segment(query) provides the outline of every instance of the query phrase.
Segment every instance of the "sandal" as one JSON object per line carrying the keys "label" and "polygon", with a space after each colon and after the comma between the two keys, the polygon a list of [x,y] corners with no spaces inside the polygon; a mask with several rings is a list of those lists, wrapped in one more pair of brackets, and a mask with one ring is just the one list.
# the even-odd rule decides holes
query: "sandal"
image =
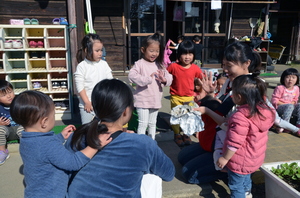
{"label": "sandal", "polygon": [[31,18],[31,25],[39,25],[39,21],[38,20],[33,18],[32,20]]}
{"label": "sandal", "polygon": [[24,18],[23,21],[24,21],[24,25],[30,25],[31,23],[30,19],[28,18]]}
{"label": "sandal", "polygon": [[44,44],[43,41],[38,41],[37,43],[37,47],[40,48],[44,48]]}
{"label": "sandal", "polygon": [[54,18],[52,21],[53,24],[58,25],[60,24],[60,19],[58,18]]}
{"label": "sandal", "polygon": [[37,43],[34,41],[30,41],[29,43],[29,47],[32,48],[36,48],[37,47]]}
{"label": "sandal", "polygon": [[179,134],[174,134],[174,140],[176,144],[180,147],[184,146],[185,144],[182,139],[182,136]]}

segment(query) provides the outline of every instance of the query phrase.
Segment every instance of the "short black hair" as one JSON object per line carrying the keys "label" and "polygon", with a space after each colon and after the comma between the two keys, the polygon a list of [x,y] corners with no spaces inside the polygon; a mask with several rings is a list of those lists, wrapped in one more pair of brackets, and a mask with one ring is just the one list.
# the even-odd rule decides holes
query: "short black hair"
{"label": "short black hair", "polygon": [[182,54],[186,54],[191,53],[194,55],[192,62],[196,61],[195,60],[195,50],[194,43],[192,41],[188,40],[184,40],[184,41],[180,43],[177,51],[177,60],[181,61],[180,60],[180,58]]}
{"label": "short black hair", "polygon": [[11,83],[5,80],[0,80],[0,93],[6,94],[8,89],[9,89],[13,90],[13,87]]}
{"label": "short black hair", "polygon": [[289,68],[285,70],[284,70],[280,78],[280,83],[283,85],[285,85],[284,81],[285,81],[286,76],[291,75],[296,75],[297,77],[296,85],[299,84],[299,74],[297,69],[293,68]]}

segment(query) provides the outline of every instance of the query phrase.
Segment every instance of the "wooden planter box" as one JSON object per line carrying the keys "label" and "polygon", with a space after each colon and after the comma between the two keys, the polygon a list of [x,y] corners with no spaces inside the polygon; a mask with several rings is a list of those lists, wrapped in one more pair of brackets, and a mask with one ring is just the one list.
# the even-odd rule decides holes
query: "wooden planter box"
{"label": "wooden planter box", "polygon": [[298,160],[294,160],[296,161],[275,162],[271,163],[265,163],[261,166],[260,170],[264,173],[265,177],[265,186],[266,198],[284,198],[282,197],[291,198],[299,198],[300,196],[300,192],[296,190],[289,185],[281,179],[276,176],[275,174],[270,171],[272,167],[277,168],[279,168],[280,164],[287,163],[289,164],[293,162],[297,162],[299,166],[300,165],[300,161]]}

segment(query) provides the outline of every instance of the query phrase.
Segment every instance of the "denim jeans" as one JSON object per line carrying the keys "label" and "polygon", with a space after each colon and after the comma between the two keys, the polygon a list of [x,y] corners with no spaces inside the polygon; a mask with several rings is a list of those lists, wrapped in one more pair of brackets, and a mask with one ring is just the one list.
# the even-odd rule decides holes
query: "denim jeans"
{"label": "denim jeans", "polygon": [[227,173],[222,172],[215,170],[215,168],[213,158],[213,152],[209,152],[204,150],[200,145],[201,144],[197,143],[186,147],[181,150],[178,155],[178,161],[183,165],[182,170],[183,177],[190,183],[195,184],[199,184],[206,183],[218,180],[219,179],[225,178],[227,177]]}
{"label": "denim jeans", "polygon": [[247,192],[251,192],[252,185],[251,174],[244,175],[233,172],[232,171],[228,169],[228,185],[231,192],[231,198],[245,198],[246,191]]}

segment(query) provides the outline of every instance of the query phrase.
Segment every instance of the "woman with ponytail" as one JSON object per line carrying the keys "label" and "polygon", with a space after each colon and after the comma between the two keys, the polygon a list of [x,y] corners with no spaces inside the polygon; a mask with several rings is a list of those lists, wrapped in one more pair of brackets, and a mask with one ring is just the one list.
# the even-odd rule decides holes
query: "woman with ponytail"
{"label": "woman with ponytail", "polygon": [[144,175],[150,173],[158,176],[165,181],[170,181],[174,178],[175,170],[173,163],[150,137],[133,133],[127,133],[122,131],[123,125],[128,122],[132,114],[133,106],[133,96],[131,90],[126,84],[119,80],[113,79],[106,79],[99,82],[94,88],[92,94],[92,103],[96,118],[88,124],[84,125],[75,131],[71,142],[66,143],[75,151],[89,145],[94,148],[100,148],[98,141],[98,135],[106,133],[110,134],[113,140],[99,152],[95,155],[93,159],[76,174],[72,177],[68,191],[68,197],[141,197],[141,182]]}

